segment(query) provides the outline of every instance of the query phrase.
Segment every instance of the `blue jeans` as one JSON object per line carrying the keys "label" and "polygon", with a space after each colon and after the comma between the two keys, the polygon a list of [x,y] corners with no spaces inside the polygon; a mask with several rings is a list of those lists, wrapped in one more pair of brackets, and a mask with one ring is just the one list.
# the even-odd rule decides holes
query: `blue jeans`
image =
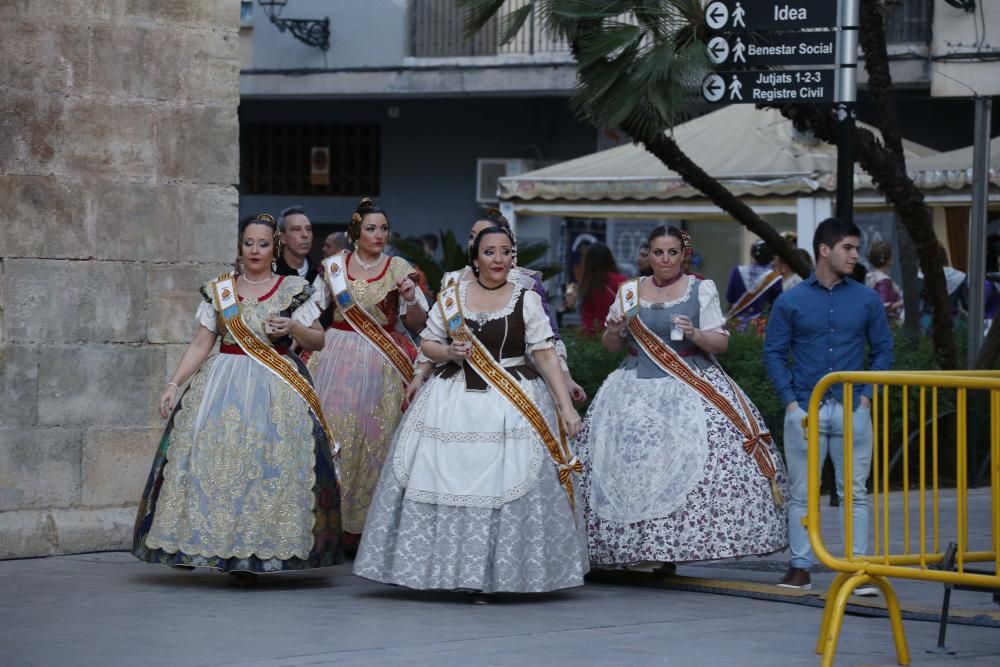
{"label": "blue jeans", "polygon": [[[801,522],[807,514],[808,477],[807,438],[802,429],[802,420],[807,413],[801,408],[786,413],[784,425],[784,449],[790,484],[790,501],[788,511],[791,567],[808,569],[815,561],[806,529]],[[853,555],[867,554],[869,523],[869,511],[866,486],[870,471],[873,441],[870,408],[858,406],[853,413],[852,480]],[[829,451],[834,467],[837,493],[843,508],[844,488],[843,469],[844,461],[843,406],[834,400],[821,405],[819,412],[819,460],[821,469]],[[843,515],[841,515],[841,533],[843,536]]]}

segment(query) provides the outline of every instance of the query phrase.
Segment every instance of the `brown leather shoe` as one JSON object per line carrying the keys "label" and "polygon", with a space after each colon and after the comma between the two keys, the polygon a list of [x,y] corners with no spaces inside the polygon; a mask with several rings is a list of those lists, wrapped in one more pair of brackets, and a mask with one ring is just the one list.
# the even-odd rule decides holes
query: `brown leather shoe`
{"label": "brown leather shoe", "polygon": [[780,587],[802,590],[811,590],[811,578],[809,573],[806,569],[790,567],[777,585]]}

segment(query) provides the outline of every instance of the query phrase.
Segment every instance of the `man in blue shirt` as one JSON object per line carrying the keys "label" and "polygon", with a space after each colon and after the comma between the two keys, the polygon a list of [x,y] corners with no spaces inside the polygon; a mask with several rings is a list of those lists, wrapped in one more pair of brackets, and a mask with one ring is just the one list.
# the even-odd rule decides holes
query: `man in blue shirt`
{"label": "man in blue shirt", "polygon": [[[814,275],[782,295],[774,302],[766,331],[764,358],[768,375],[786,409],[784,427],[784,448],[790,483],[789,517],[790,567],[778,586],[801,589],[812,588],[808,569],[813,563],[813,554],[802,520],[807,512],[807,437],[801,426],[814,385],[829,372],[864,370],[867,344],[870,370],[889,370],[893,362],[893,340],[882,303],[876,292],[849,278],[859,258],[860,231],[855,224],[830,217],[816,228],[813,241],[816,268]],[[869,513],[866,489],[872,457],[871,385],[854,386],[853,441],[852,451],[853,553],[860,556],[867,552]],[[834,464],[837,492],[843,500],[844,448],[842,386],[836,385],[823,397],[819,415],[820,444],[819,461],[825,461],[828,450]],[[858,595],[875,595],[875,589],[867,586],[855,590]]]}

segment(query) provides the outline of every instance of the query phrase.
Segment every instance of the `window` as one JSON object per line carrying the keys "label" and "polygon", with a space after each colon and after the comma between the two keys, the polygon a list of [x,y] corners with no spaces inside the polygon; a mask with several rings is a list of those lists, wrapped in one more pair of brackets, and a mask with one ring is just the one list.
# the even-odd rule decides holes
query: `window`
{"label": "window", "polygon": [[[287,195],[374,196],[380,195],[380,158],[381,140],[380,127],[375,124],[346,124],[328,125],[240,124],[240,170],[242,187],[245,194]],[[318,164],[314,156],[322,152],[327,159]],[[315,178],[315,171],[324,167],[323,178]],[[318,148],[326,151],[313,151]]]}
{"label": "window", "polygon": [[242,0],[240,6],[241,28],[253,28],[253,0]]}

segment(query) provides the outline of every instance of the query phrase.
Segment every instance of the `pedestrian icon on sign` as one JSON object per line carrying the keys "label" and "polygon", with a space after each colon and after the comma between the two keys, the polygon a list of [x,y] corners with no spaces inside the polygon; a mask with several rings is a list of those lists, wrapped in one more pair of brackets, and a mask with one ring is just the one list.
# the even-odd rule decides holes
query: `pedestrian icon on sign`
{"label": "pedestrian icon on sign", "polygon": [[737,36],[736,43],[732,48],[733,58],[733,63],[740,62],[746,63],[745,53],[746,47],[740,38]]}
{"label": "pedestrian icon on sign", "polygon": [[730,100],[738,99],[742,101],[743,99],[741,93],[742,84],[739,80],[737,75],[733,74],[731,82],[729,85],[729,96]]}
{"label": "pedestrian icon on sign", "polygon": [[745,28],[746,26],[744,21],[745,11],[740,2],[736,2],[732,14],[732,25],[734,28],[738,26]]}

